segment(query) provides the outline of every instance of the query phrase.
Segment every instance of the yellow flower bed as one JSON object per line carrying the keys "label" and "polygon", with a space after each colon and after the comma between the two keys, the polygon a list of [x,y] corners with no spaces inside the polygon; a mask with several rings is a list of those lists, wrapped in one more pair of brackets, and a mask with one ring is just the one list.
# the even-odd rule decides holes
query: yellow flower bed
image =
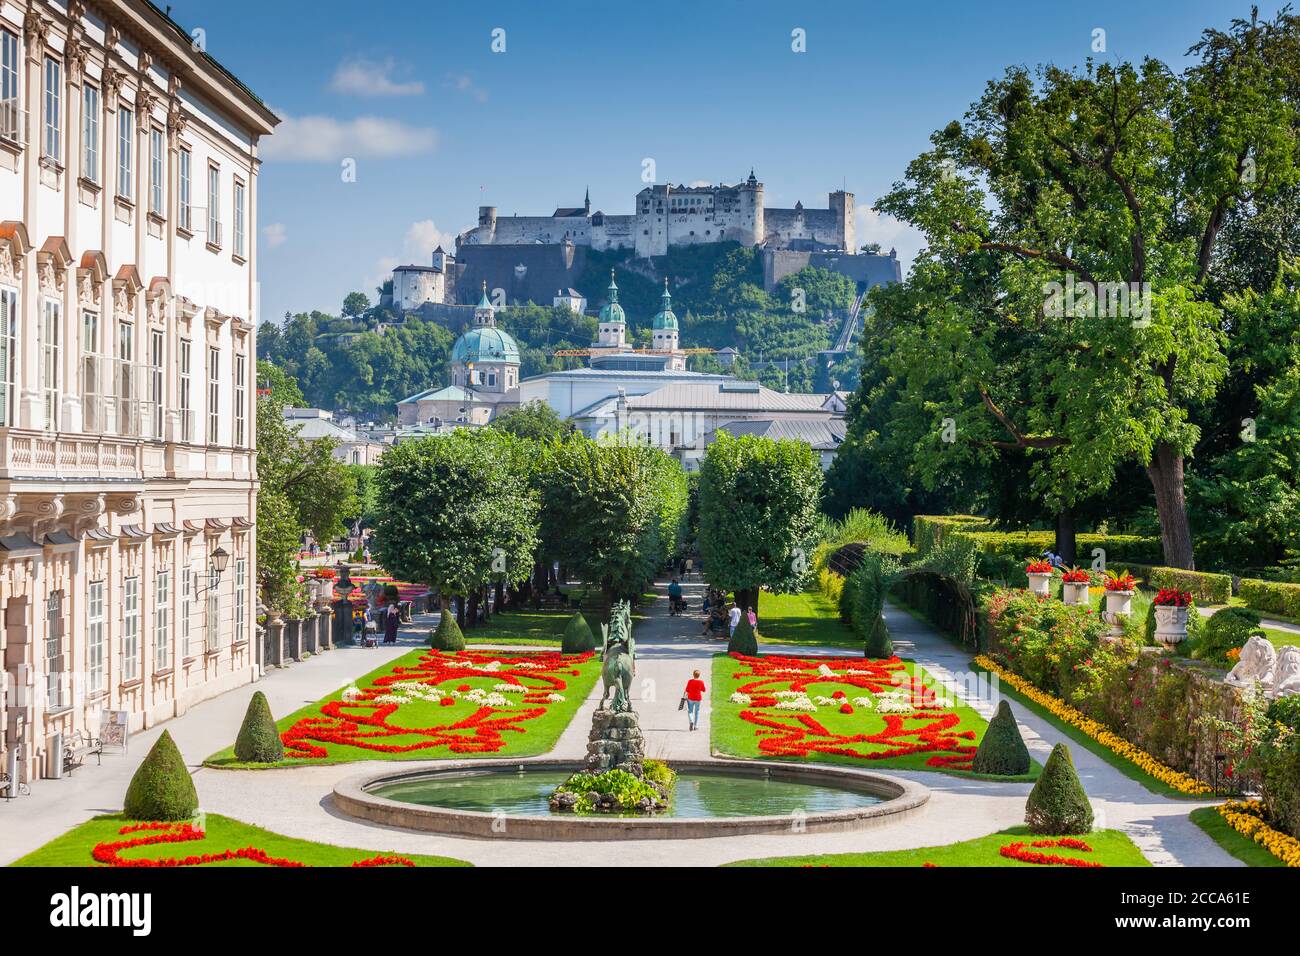
{"label": "yellow flower bed", "polygon": [[1300,867],[1300,841],[1269,826],[1262,818],[1262,804],[1256,800],[1242,801],[1229,801],[1215,808],[1235,830],[1262,846],[1289,867]]}
{"label": "yellow flower bed", "polygon": [[997,675],[1014,689],[1047,710],[1060,720],[1077,728],[1116,754],[1134,764],[1151,776],[1177,791],[1190,795],[1200,795],[1212,792],[1212,788],[1193,777],[1169,767],[1154,757],[1113,732],[1102,723],[1089,717],[1065,702],[1044,692],[1025,679],[1003,668],[985,654],[974,658],[975,663],[986,670]]}

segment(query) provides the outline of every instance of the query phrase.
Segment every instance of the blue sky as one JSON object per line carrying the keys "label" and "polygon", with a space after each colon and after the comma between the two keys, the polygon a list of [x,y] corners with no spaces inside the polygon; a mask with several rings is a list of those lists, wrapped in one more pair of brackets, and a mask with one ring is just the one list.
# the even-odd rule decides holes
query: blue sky
{"label": "blue sky", "polygon": [[[659,182],[736,181],[755,169],[771,205],[825,206],[827,191],[844,185],[858,196],[858,242],[877,240],[910,262],[919,245],[914,233],[869,211],[936,129],[962,114],[988,81],[1012,64],[1080,64],[1092,54],[1093,30],[1105,29],[1106,57],[1135,60],[1149,54],[1178,65],[1202,28],[1249,15],[1249,3],[1221,0],[1062,2],[768,2],[757,0],[636,3],[624,2],[412,3],[327,0],[171,0],[172,16],[188,29],[203,28],[208,50],[285,118],[279,132],[263,144],[264,165],[259,180],[260,270],[263,319],[315,308],[336,313],[346,292],[372,289],[398,261],[427,263],[430,250],[475,222],[479,203],[497,205],[500,214],[548,214],[556,205],[579,205],[588,186],[595,209],[630,214],[645,157],[654,159]],[[340,163],[345,156],[356,160],[356,182],[343,182]],[[793,53],[791,32],[805,30],[807,52]],[[504,30],[505,52],[492,52],[493,30]]]}

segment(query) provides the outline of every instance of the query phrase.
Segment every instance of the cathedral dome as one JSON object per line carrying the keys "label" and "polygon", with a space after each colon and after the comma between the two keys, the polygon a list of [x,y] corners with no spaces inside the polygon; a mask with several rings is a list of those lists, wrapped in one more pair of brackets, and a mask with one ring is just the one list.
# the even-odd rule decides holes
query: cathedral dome
{"label": "cathedral dome", "polygon": [[614,280],[614,272],[611,268],[611,281],[608,288],[608,303],[600,309],[599,321],[603,323],[621,323],[626,324],[626,319],[624,311],[618,300],[618,288]]}
{"label": "cathedral dome", "polygon": [[509,334],[494,326],[485,326],[470,329],[460,336],[453,348],[451,359],[453,363],[466,363],[497,362],[520,365],[520,354],[517,344]]}
{"label": "cathedral dome", "polygon": [[653,330],[666,330],[677,331],[679,327],[677,318],[672,309],[671,296],[668,290],[668,281],[665,277],[665,286],[661,301],[661,309],[653,318],[652,326]]}

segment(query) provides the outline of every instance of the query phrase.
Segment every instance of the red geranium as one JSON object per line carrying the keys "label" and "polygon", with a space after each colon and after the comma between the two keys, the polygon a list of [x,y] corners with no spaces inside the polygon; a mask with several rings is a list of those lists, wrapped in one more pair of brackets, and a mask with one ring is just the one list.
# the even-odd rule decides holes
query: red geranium
{"label": "red geranium", "polygon": [[1104,589],[1110,591],[1132,591],[1136,589],[1136,582],[1133,576],[1126,571],[1120,574],[1108,574],[1103,584]]}
{"label": "red geranium", "polygon": [[1188,592],[1179,590],[1175,588],[1163,588],[1158,593],[1153,602],[1156,606],[1164,606],[1187,607],[1192,603],[1192,595]]}
{"label": "red geranium", "polygon": [[1090,583],[1091,579],[1089,573],[1085,570],[1076,568],[1072,568],[1063,573],[1062,580],[1068,583]]}
{"label": "red geranium", "polygon": [[839,713],[849,715],[855,711],[850,703],[845,703],[839,709]]}
{"label": "red geranium", "polygon": [[841,690],[837,690],[832,693],[832,698],[838,699],[842,699],[846,698],[846,693]]}
{"label": "red geranium", "polygon": [[1051,574],[1054,570],[1053,566],[1050,562],[1042,560],[1031,561],[1027,566],[1025,570],[1027,574]]}

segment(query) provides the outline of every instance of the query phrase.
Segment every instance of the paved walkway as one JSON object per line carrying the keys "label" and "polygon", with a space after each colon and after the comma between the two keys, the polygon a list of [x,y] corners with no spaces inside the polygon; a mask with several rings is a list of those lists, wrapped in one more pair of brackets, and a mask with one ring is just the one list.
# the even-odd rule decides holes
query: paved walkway
{"label": "paved walkway", "polygon": [[[333,809],[329,794],[335,782],[347,776],[394,769],[391,760],[261,771],[197,770],[195,779],[205,811],[225,814],[291,836],[385,852],[443,854],[483,865],[613,866],[710,865],[761,856],[900,849],[941,845],[982,836],[1021,823],[1030,784],[978,781],[937,773],[883,769],[885,773],[917,780],[930,788],[933,796],[922,814],[877,829],[843,833],[798,833],[689,840],[556,843],[510,840],[509,831],[489,839],[454,838],[371,825],[343,815]],[[636,626],[638,664],[632,691],[651,757],[709,759],[708,696],[699,731],[688,732],[685,713],[676,710],[683,686],[695,668],[711,686],[711,657],[726,647],[700,636],[700,583],[685,587],[690,610],[684,618],[670,617],[662,595]],[[1094,805],[1098,825],[1125,830],[1156,865],[1240,865],[1187,819],[1192,809],[1209,803],[1156,797],[1082,747],[1071,746],[1076,766]],[[119,806],[130,769],[123,769],[110,785],[93,785],[91,768],[72,783],[88,792],[54,814],[35,812],[37,797],[0,807],[0,863],[24,853],[93,813]],[[282,715],[374,667],[391,650],[333,652],[320,659],[331,667],[308,675],[312,662],[273,675],[263,682],[275,714]],[[169,724],[188,760],[196,763],[234,738],[246,699],[245,694],[233,693]],[[915,658],[940,677],[969,670],[969,654],[903,612],[891,607],[886,615],[900,655]],[[581,758],[600,690],[599,682],[548,756]],[[1028,748],[1041,763],[1062,734],[1013,702]],[[853,650],[769,646],[774,651],[858,656]],[[5,829],[21,802],[22,821],[6,835]],[[972,704],[987,715],[994,709],[990,701],[972,700]],[[142,756],[148,740],[140,740],[132,755]],[[10,835],[18,839],[17,851],[10,851]]]}

